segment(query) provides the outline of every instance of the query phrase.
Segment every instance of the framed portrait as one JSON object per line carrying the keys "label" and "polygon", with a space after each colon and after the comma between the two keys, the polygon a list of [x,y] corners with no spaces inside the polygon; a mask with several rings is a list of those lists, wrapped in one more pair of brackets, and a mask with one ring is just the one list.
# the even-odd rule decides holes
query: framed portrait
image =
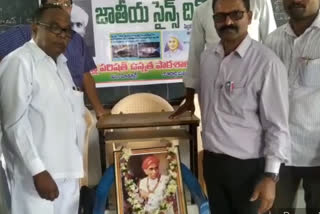
{"label": "framed portrait", "polygon": [[183,214],[187,213],[186,203],[184,193],[180,165],[178,146],[172,146],[170,147],[163,147],[139,149],[122,148],[121,150],[114,152],[117,204],[117,214],[123,214]]}

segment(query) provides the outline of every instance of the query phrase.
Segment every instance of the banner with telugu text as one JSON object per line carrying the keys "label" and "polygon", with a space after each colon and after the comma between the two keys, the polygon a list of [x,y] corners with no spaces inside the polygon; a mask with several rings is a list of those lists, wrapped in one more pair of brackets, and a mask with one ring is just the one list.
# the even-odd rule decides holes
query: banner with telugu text
{"label": "banner with telugu text", "polygon": [[192,19],[195,8],[206,0],[100,0],[91,0],[92,17],[93,25],[93,35],[95,59],[98,68],[92,71],[92,73],[98,87],[102,87],[132,85],[140,85],[181,82],[185,71],[186,73]]}

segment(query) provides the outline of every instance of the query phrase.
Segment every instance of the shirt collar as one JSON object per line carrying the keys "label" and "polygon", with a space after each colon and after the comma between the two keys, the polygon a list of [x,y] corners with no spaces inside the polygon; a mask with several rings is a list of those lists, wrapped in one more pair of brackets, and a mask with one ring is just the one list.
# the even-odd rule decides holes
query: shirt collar
{"label": "shirt collar", "polygon": [[[296,37],[297,37],[292,28],[289,22],[288,23],[287,22],[285,26],[284,29],[285,27],[285,32],[291,36]],[[309,28],[310,29],[314,27],[316,28],[320,28],[320,11],[318,11],[318,14],[314,21]]]}
{"label": "shirt collar", "polygon": [[241,58],[243,58],[246,53],[252,42],[252,40],[248,34],[245,38],[237,48],[237,49],[234,51],[238,53]]}
{"label": "shirt collar", "polygon": [[320,28],[320,11],[319,9],[318,14],[316,18],[310,27],[315,27]]}
{"label": "shirt collar", "polygon": [[33,54],[36,59],[39,60],[43,60],[41,59],[45,58],[49,56],[37,45],[33,39],[32,38],[29,42],[29,47],[33,50],[34,54]]}
{"label": "shirt collar", "polygon": [[[34,56],[37,60],[41,60],[45,58],[50,59],[52,58],[46,54],[35,42],[32,38],[29,42],[30,43],[29,47],[34,51]],[[62,54],[60,54],[57,58],[57,63],[65,63],[67,62],[67,58]]]}
{"label": "shirt collar", "polygon": [[[242,59],[246,53],[252,42],[252,40],[248,34],[245,38],[240,44],[234,52],[238,54]],[[221,40],[215,50],[215,54],[216,53],[223,57],[224,55],[224,50],[221,42]]]}

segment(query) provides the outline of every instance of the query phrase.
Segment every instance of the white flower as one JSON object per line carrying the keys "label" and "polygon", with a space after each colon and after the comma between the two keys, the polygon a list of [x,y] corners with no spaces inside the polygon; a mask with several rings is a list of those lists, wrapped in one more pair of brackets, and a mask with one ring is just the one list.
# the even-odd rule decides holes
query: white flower
{"label": "white flower", "polygon": [[177,160],[175,159],[171,161],[171,164],[175,164],[176,165],[177,164]]}
{"label": "white flower", "polygon": [[122,149],[123,155],[122,153],[121,159],[123,159],[127,161],[128,161],[130,157],[132,154],[131,149],[125,148]]}
{"label": "white flower", "polygon": [[173,178],[177,178],[177,173],[175,172],[171,172],[170,174]]}
{"label": "white flower", "polygon": [[168,189],[167,187],[168,192],[173,193],[175,193],[177,188],[177,185],[175,185],[171,184],[173,185],[168,185]]}
{"label": "white flower", "polygon": [[175,152],[175,147],[174,146],[170,146],[172,147],[168,148],[168,152],[176,153]]}

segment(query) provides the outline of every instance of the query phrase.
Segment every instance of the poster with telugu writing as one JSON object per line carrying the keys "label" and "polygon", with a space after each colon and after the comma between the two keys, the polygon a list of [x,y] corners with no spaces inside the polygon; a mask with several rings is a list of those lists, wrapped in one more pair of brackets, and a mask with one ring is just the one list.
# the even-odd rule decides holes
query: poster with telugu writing
{"label": "poster with telugu writing", "polygon": [[[95,56],[94,58],[98,68],[91,72],[97,84],[97,87],[102,87],[172,83],[181,82],[184,74],[186,72],[192,19],[195,8],[206,0],[102,0],[91,0],[90,10],[88,14],[92,15],[92,29],[93,33],[92,40]],[[82,0],[75,0],[75,4]]]}

